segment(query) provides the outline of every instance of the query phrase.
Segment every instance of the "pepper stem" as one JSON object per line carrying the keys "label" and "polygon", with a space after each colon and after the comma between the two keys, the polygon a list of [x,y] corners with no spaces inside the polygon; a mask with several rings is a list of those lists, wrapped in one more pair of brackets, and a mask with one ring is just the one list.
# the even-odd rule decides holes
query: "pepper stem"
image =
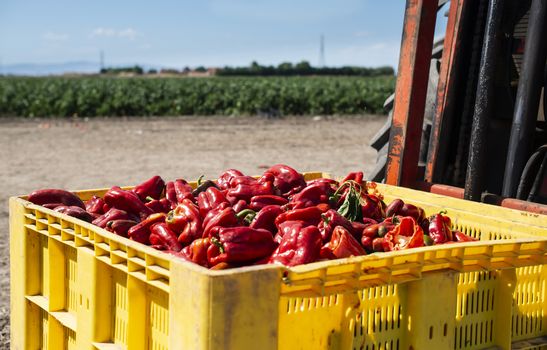
{"label": "pepper stem", "polygon": [[211,239],[211,243],[218,247],[220,252],[223,253],[225,253],[225,250],[223,245],[216,237],[212,237]]}
{"label": "pepper stem", "polygon": [[236,214],[236,216],[240,219],[241,219],[248,225],[250,225],[252,221],[258,213],[251,209],[245,209]]}
{"label": "pepper stem", "polygon": [[202,183],[202,181],[204,177],[204,175],[202,175],[198,178],[197,183],[197,184],[199,187]]}

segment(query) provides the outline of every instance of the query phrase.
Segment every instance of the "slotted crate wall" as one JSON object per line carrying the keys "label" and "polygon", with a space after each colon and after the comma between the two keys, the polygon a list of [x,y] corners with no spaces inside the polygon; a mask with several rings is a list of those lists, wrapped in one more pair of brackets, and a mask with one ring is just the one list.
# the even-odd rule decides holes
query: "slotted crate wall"
{"label": "slotted crate wall", "polygon": [[[480,349],[498,346],[505,348],[547,335],[545,323],[545,269],[547,242],[536,236],[546,234],[547,220],[543,217],[384,185],[378,185],[388,202],[396,196],[422,206],[431,214],[445,209],[454,220],[454,227],[481,239],[481,242],[431,247],[323,262],[288,269],[278,266],[257,266],[225,271],[210,271],[112,234],[94,226],[29,203],[19,197],[10,199],[12,349],[173,349],[177,348],[198,349],[383,349]],[[95,194],[102,195],[106,190],[87,190],[78,193],[84,200]],[[320,177],[322,173],[306,174],[308,179]]]}

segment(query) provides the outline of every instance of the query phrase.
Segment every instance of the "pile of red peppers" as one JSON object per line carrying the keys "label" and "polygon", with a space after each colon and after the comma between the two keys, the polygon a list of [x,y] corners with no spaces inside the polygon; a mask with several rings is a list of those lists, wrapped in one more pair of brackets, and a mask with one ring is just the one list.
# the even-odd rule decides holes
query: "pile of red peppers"
{"label": "pile of red peppers", "polygon": [[423,209],[397,198],[387,206],[373,182],[363,182],[363,172],[352,172],[339,182],[329,178],[321,178],[306,182],[302,174],[287,165],[278,164],[269,168],[258,178],[247,176],[235,169],[225,170],[216,181],[199,179],[196,189],[183,179],[166,182],[159,176],[155,176],[128,191],[114,185],[102,198],[95,196],[83,203],[74,193],[57,189],[46,189],[35,191],[29,195],[29,201],[92,223],[116,234],[166,252],[211,269],[223,269],[242,266],[273,263],[291,266],[332,259],[455,242],[472,241],[476,239],[451,229],[451,219],[442,212],[426,217]]}

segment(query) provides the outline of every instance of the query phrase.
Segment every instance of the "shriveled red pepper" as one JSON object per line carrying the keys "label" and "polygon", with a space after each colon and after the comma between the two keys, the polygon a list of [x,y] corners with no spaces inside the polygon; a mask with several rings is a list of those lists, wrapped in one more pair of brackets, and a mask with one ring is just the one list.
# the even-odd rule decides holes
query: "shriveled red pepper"
{"label": "shriveled red pepper", "polygon": [[104,229],[109,221],[118,220],[126,220],[139,221],[138,216],[126,212],[126,211],[114,208],[111,208],[104,214],[93,220],[91,223]]}
{"label": "shriveled red pepper", "polygon": [[477,239],[473,237],[467,235],[459,231],[455,231],[451,232],[453,233],[454,240],[458,242],[466,242],[477,241]]}
{"label": "shriveled red pepper", "polygon": [[230,183],[233,178],[240,176],[244,176],[244,174],[238,170],[234,169],[229,169],[225,171],[218,177],[217,184],[221,189],[227,189],[231,187]]}
{"label": "shriveled red pepper", "polygon": [[210,210],[215,209],[224,203],[229,205],[228,201],[222,192],[218,189],[214,187],[209,187],[203,192],[199,193],[197,200],[198,205],[201,216],[205,217]]}
{"label": "shriveled red pepper", "polygon": [[262,208],[256,215],[251,223],[250,227],[256,229],[265,229],[269,231],[273,234],[277,233],[277,228],[275,224],[275,220],[279,215],[283,213],[283,211],[280,206],[276,205],[269,205]]}
{"label": "shriveled red pepper", "polygon": [[238,225],[239,221],[234,210],[230,207],[226,207],[226,208],[218,210],[210,211],[215,214],[212,217],[208,218],[204,222],[204,226],[203,237],[208,237],[211,231],[214,227],[233,227]]}
{"label": "shriveled red pepper", "polygon": [[74,217],[87,222],[91,222],[93,221],[93,217],[90,213],[78,206],[69,206],[64,205],[60,206],[57,206],[54,210],[54,211],[62,213],[69,216]]}
{"label": "shriveled red pepper", "polygon": [[161,222],[165,222],[166,216],[164,213],[154,213],[138,224],[130,228],[127,233],[129,238],[135,241],[145,244],[149,244],[150,229],[152,225]]}
{"label": "shriveled red pepper", "polygon": [[279,246],[272,255],[269,262],[281,264],[287,266],[294,266],[313,262],[319,260],[322,243],[321,235],[317,226],[310,226],[301,221],[288,221],[283,224],[283,228],[285,232],[282,237]]}
{"label": "shriveled red pepper", "polygon": [[321,233],[323,242],[324,243],[331,241],[331,237],[336,227],[341,226],[353,234],[354,232],[352,223],[334,209],[330,209],[325,213],[322,214],[322,220],[319,224],[318,227]]}
{"label": "shriveled red pepper", "polygon": [[290,206],[291,208],[296,209],[304,208],[317,205],[321,203],[329,203],[329,199],[334,193],[334,191],[329,183],[323,182],[319,182],[312,185],[309,185],[296,194],[291,197]]}
{"label": "shriveled red pepper", "polygon": [[388,205],[385,211],[385,214],[388,218],[394,215],[405,216],[409,216],[415,218],[416,222],[421,223],[421,221],[425,219],[425,213],[423,209],[414,205],[405,202],[400,199],[396,199]]}
{"label": "shriveled red pepper", "polygon": [[227,193],[227,197],[232,197],[230,198],[236,199],[236,203],[239,200],[244,200],[248,202],[252,197],[262,195],[272,195],[274,190],[272,182],[268,182],[260,183],[256,182],[255,184],[249,184],[241,183],[237,185],[233,188],[230,188]]}
{"label": "shriveled red pepper", "polygon": [[147,217],[154,212],[146,206],[134,192],[124,190],[117,186],[115,186],[105,193],[104,200],[107,205],[111,207],[127,211],[129,213],[133,213],[137,215],[142,219]]}
{"label": "shriveled red pepper", "polygon": [[180,253],[184,258],[188,260],[204,267],[209,267],[207,257],[207,250],[211,244],[210,239],[211,238],[207,237],[205,238],[199,238],[195,240],[189,245],[183,248]]}
{"label": "shriveled red pepper", "polygon": [[95,214],[104,214],[104,204],[105,204],[103,199],[97,196],[93,196],[93,197],[86,201],[85,204],[85,210],[90,213]]}
{"label": "shriveled red pepper", "polygon": [[384,236],[384,251],[400,250],[410,248],[420,247],[424,246],[424,236],[423,231],[421,228],[412,217],[401,217],[399,223]]}
{"label": "shriveled red pepper", "polygon": [[250,200],[249,208],[255,211],[259,211],[263,208],[270,205],[276,205],[281,206],[287,204],[288,200],[282,197],[275,195],[256,195],[258,196],[253,196]]}
{"label": "shriveled red pepper", "polygon": [[275,178],[274,183],[275,188],[279,190],[282,195],[288,195],[296,193],[303,189],[306,185],[303,175],[299,173],[294,169],[286,165],[282,164],[278,164],[271,167],[264,172],[265,174],[268,173],[272,174]]}
{"label": "shriveled red pepper", "polygon": [[165,187],[165,182],[160,176],[156,175],[133,188],[133,192],[137,194],[141,201],[145,201],[149,196],[153,199],[159,199]]}
{"label": "shriveled red pepper", "polygon": [[253,229],[249,227],[231,227],[219,229],[218,237],[212,237],[210,245],[207,252],[208,262],[211,267],[223,262],[234,263],[249,262],[266,257],[274,251],[276,245],[270,232],[262,229]]}
{"label": "shriveled red pepper", "polygon": [[163,245],[167,249],[173,251],[180,251],[182,248],[177,236],[173,231],[169,229],[166,223],[162,222],[154,224],[150,227],[150,235],[149,240],[152,245]]}
{"label": "shriveled red pepper", "polygon": [[132,227],[138,224],[138,222],[131,220],[117,219],[119,220],[108,221],[107,225],[106,226],[106,230],[107,230],[116,234],[124,237],[128,237],[128,230]]}
{"label": "shriveled red pepper", "polygon": [[28,197],[28,201],[38,205],[42,205],[52,203],[61,203],[68,206],[77,206],[85,210],[85,205],[81,199],[73,193],[65,190],[59,189],[42,189],[31,192]]}
{"label": "shriveled red pepper", "polygon": [[175,209],[168,213],[166,221],[168,227],[176,233],[179,234],[178,239],[184,246],[196,239],[202,237],[203,232],[202,223],[202,219],[200,215],[198,207],[189,199],[184,199]]}
{"label": "shriveled red pepper", "polygon": [[429,219],[429,235],[435,244],[441,244],[449,241],[453,241],[450,219],[448,216],[445,216],[440,213],[432,215]]}
{"label": "shriveled red pepper", "polygon": [[186,199],[191,200],[189,201],[194,201],[195,199],[192,193],[193,192],[193,188],[188,184],[188,182],[182,179],[176,179],[174,182],[174,187],[177,203],[181,203]]}
{"label": "shriveled red pepper", "polygon": [[281,214],[275,219],[275,223],[278,228],[280,224],[286,221],[302,221],[310,225],[317,226],[321,222],[322,218],[322,212],[317,206],[300,209],[295,209],[285,212]]}
{"label": "shriveled red pepper", "polygon": [[[352,256],[366,255],[366,252],[360,244],[346,228],[342,226],[336,226],[333,231],[331,237],[330,241],[325,244],[321,250],[321,258],[330,258],[331,254],[337,258],[344,258]],[[330,250],[330,253],[326,254],[324,252]]]}

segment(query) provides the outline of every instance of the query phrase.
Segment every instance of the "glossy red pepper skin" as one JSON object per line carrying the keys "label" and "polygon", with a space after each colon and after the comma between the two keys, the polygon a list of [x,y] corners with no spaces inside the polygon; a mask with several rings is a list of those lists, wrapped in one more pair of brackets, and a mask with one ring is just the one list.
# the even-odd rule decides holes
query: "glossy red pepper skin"
{"label": "glossy red pepper skin", "polygon": [[306,182],[306,187],[309,186],[316,184],[325,184],[330,185],[331,188],[336,188],[339,186],[339,182],[333,179],[325,178],[320,178],[312,180]]}
{"label": "glossy red pepper skin", "polygon": [[[342,226],[336,226],[333,231],[331,237],[330,241],[326,243],[321,251],[324,255],[325,250],[330,250],[333,256],[337,258],[344,258],[352,256],[356,256],[365,255],[366,251],[347,229]],[[330,254],[320,256],[323,258],[329,258]]]}
{"label": "glossy red pepper skin", "polygon": [[373,239],[370,237],[364,236],[364,234],[361,238],[361,244],[367,253],[371,253],[374,251],[373,248]]}
{"label": "glossy red pepper skin", "polygon": [[310,225],[317,226],[321,222],[322,218],[322,212],[317,206],[300,209],[295,209],[285,212],[281,214],[275,219],[275,223],[278,228],[280,224],[286,221],[302,221]]}
{"label": "glossy red pepper skin", "polygon": [[183,248],[180,253],[184,258],[188,260],[204,267],[209,267],[207,256],[207,251],[211,244],[209,236],[205,238],[199,238],[195,240],[189,245]]}
{"label": "glossy red pepper skin", "polygon": [[279,190],[281,194],[286,196],[291,194],[296,193],[303,189],[306,185],[303,175],[299,173],[294,169],[286,165],[282,164],[278,164],[271,167],[264,172],[264,174],[271,174],[274,176],[274,180],[273,185]]}
{"label": "glossy red pepper skin", "polygon": [[199,193],[197,200],[198,205],[201,216],[205,217],[209,211],[215,209],[224,203],[229,205],[229,203],[224,194],[218,189],[214,187],[209,187],[203,192]]}
{"label": "glossy red pepper skin", "polygon": [[[377,237],[372,240],[372,248],[373,252],[384,252],[385,250],[385,239],[382,237]],[[364,235],[363,237],[365,237]]]}
{"label": "glossy red pepper skin", "polygon": [[329,198],[334,192],[330,184],[325,182],[319,182],[312,185],[309,185],[302,190],[291,197],[290,206],[294,209],[299,209],[317,205],[321,203],[329,203]]}
{"label": "glossy red pepper skin", "polygon": [[141,243],[149,245],[150,244],[149,237],[151,232],[150,231],[151,226],[156,223],[165,222],[166,216],[164,213],[154,213],[138,224],[132,227],[128,231],[128,237],[133,240]]}
{"label": "glossy red pepper skin", "polygon": [[238,185],[242,184],[247,185],[254,185],[258,184],[258,179],[255,178],[250,176],[244,175],[238,175],[240,176],[235,176],[231,178],[230,178],[227,189],[234,188]]}
{"label": "glossy red pepper skin", "polygon": [[173,181],[170,181],[166,183],[165,190],[165,199],[169,201],[171,210],[175,208],[178,203],[176,196],[175,186]]}
{"label": "glossy red pepper skin", "polygon": [[64,206],[59,206],[55,208],[54,207],[54,211],[62,213],[69,216],[74,217],[87,222],[92,222],[93,220],[93,216],[85,210],[78,206],[68,206],[62,205]]}
{"label": "glossy red pepper skin", "polygon": [[382,221],[385,216],[385,204],[380,198],[375,195],[369,194],[362,194],[361,196],[362,208],[362,212],[363,218],[371,218],[377,221]]}
{"label": "glossy red pepper skin", "polygon": [[227,189],[231,187],[230,182],[231,182],[233,178],[240,176],[244,176],[244,174],[238,170],[234,169],[229,169],[225,171],[218,177],[217,184],[218,185],[220,189]]}
{"label": "glossy red pepper skin", "polygon": [[109,207],[124,210],[129,213],[137,214],[142,220],[147,217],[154,212],[145,206],[145,205],[134,192],[124,190],[117,186],[114,186],[105,194],[104,199],[105,202]]}
{"label": "glossy red pepper skin", "polygon": [[459,231],[453,231],[454,240],[458,242],[465,242],[478,241],[477,239],[467,235]]}
{"label": "glossy red pepper skin", "polygon": [[336,227],[340,226],[346,229],[350,233],[354,234],[353,226],[351,222],[332,208],[325,213],[322,214],[322,221],[318,225],[322,237],[323,243],[327,243],[331,241],[331,237]]}
{"label": "glossy red pepper skin", "polygon": [[105,204],[103,199],[97,196],[93,196],[93,197],[86,201],[85,204],[85,210],[90,213],[95,214],[104,214],[104,204]]}
{"label": "glossy red pepper skin", "polygon": [[234,210],[230,207],[226,207],[219,210],[215,210],[213,216],[204,221],[204,226],[203,237],[206,237],[210,235],[211,231],[214,227],[233,227],[239,225],[239,221]]}
{"label": "glossy red pepper skin", "polygon": [[385,215],[388,217],[395,215],[404,216],[409,216],[415,218],[416,222],[421,223],[425,218],[425,213],[423,209],[414,205],[408,203],[404,203],[401,199],[396,199],[388,205],[385,211]]}
{"label": "glossy red pepper skin", "polygon": [[28,197],[28,201],[38,205],[42,205],[50,203],[61,203],[67,206],[77,206],[85,210],[85,206],[82,200],[77,196],[74,193],[60,189],[42,189],[31,192]]}
{"label": "glossy red pepper skin", "polygon": [[[383,221],[379,223],[370,225],[365,228],[362,235],[373,238],[378,237],[383,237],[397,225],[398,221],[401,217],[397,216],[398,217],[388,217]],[[395,223],[392,221],[395,219]]]}
{"label": "glossy red pepper skin", "polygon": [[287,204],[288,200],[280,196],[274,195],[259,195],[251,198],[250,201],[249,208],[255,211],[259,211],[263,208],[270,205],[274,205],[281,206]]}
{"label": "glossy red pepper skin", "polygon": [[[161,201],[161,200],[154,199],[150,201],[146,203],[145,202],[145,206],[152,210],[154,213],[158,213],[163,212],[165,213],[169,211],[170,209],[164,210],[166,209]],[[170,206],[168,202],[168,204],[168,209]]]}
{"label": "glossy red pepper skin", "polygon": [[128,230],[132,227],[138,224],[138,222],[132,220],[128,220],[120,219],[118,220],[108,221],[107,225],[106,226],[106,230],[107,230],[116,234],[127,238],[128,236]]}
{"label": "glossy red pepper skin", "polygon": [[[231,263],[238,263],[249,262],[269,256],[275,250],[276,246],[270,231],[241,226],[241,227],[220,228],[217,238],[211,238],[212,243],[209,247],[207,253],[209,266],[214,266],[222,262]],[[219,239],[215,245],[213,239]]]}
{"label": "glossy red pepper skin", "polygon": [[176,198],[178,204],[182,203],[185,199],[187,199],[193,202],[195,199],[192,193],[193,189],[186,181],[182,179],[178,179],[174,181],[174,187]]}
{"label": "glossy red pepper skin", "polygon": [[403,217],[399,219],[399,223],[384,236],[384,251],[400,250],[410,248],[421,247],[425,246],[423,230],[421,228],[412,217]]}
{"label": "glossy red pepper skin", "polygon": [[252,197],[262,195],[271,195],[275,191],[271,182],[258,183],[254,184],[247,184],[241,183],[237,185],[233,188],[230,188],[227,193],[227,197],[235,198],[237,203],[238,200],[244,200],[248,203]]}
{"label": "glossy red pepper skin", "polygon": [[160,244],[165,246],[167,250],[176,251],[180,251],[182,248],[177,236],[173,231],[169,229],[166,223],[162,222],[154,224],[150,227],[150,244]]}
{"label": "glossy red pepper skin", "polygon": [[348,173],[345,178],[340,181],[340,183],[343,183],[347,181],[354,181],[359,184],[363,183],[364,173],[361,171],[357,172],[352,172]]}
{"label": "glossy red pepper skin", "polygon": [[451,228],[450,225],[450,219],[446,216],[440,214],[435,214],[430,217],[429,220],[430,221],[428,230],[430,238],[433,240],[434,244],[441,244],[449,241],[453,241]]}
{"label": "glossy red pepper skin", "polygon": [[203,233],[202,220],[198,207],[189,199],[184,199],[174,210],[169,213],[166,221],[170,229],[179,234],[178,239],[183,245],[190,244],[194,239],[201,238]]}
{"label": "glossy red pepper skin", "polygon": [[283,213],[283,211],[280,206],[276,205],[269,205],[262,208],[257,214],[251,223],[249,227],[256,229],[265,229],[269,231],[274,235],[277,231],[277,228],[275,224],[275,220],[279,215]]}
{"label": "glossy red pepper skin", "polygon": [[104,229],[109,221],[118,220],[126,220],[139,221],[138,216],[126,212],[126,211],[114,208],[111,208],[104,214],[93,220],[91,223]]}
{"label": "glossy red pepper skin", "polygon": [[232,207],[236,213],[238,213],[246,209],[248,209],[248,205],[246,201],[244,200],[238,200]]}
{"label": "glossy red pepper skin", "polygon": [[137,195],[143,202],[146,201],[147,197],[150,197],[154,199],[159,199],[165,187],[165,182],[160,176],[156,175],[133,188],[133,192],[137,194]]}
{"label": "glossy red pepper skin", "polygon": [[283,226],[285,232],[282,237],[279,246],[272,255],[269,262],[281,264],[287,266],[294,266],[314,262],[319,259],[322,242],[321,234],[316,226],[309,226],[305,223],[301,221],[286,221]]}

